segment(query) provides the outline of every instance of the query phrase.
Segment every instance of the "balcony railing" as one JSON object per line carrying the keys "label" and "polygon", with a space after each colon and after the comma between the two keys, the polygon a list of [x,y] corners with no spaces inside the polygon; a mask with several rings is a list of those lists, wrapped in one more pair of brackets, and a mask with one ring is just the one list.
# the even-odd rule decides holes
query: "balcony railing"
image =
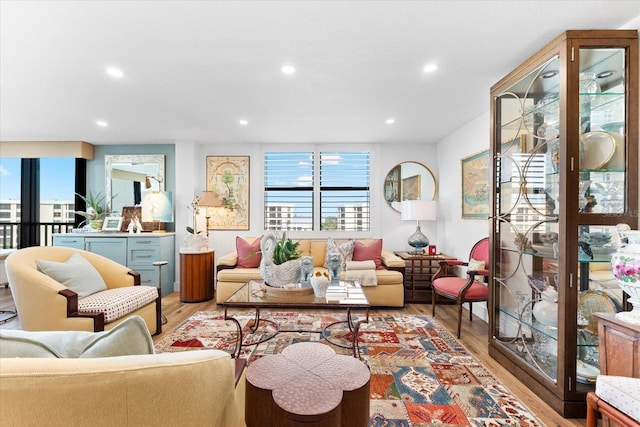
{"label": "balcony railing", "polygon": [[[42,222],[33,224],[38,227],[40,231],[40,246],[53,246],[53,234],[70,232],[74,225],[73,223],[65,223]],[[4,223],[0,223],[0,245],[2,249],[16,249],[20,247],[20,231],[21,223]]]}

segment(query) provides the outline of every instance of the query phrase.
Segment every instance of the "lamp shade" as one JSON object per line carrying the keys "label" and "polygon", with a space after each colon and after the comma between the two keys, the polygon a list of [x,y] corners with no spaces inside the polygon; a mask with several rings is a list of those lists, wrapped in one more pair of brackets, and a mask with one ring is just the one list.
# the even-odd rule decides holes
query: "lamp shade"
{"label": "lamp shade", "polygon": [[222,201],[217,197],[213,191],[203,191],[202,195],[199,200],[198,203],[199,206],[214,207],[218,206],[222,206]]}
{"label": "lamp shade", "polygon": [[172,192],[156,191],[148,191],[143,193],[142,204],[142,222],[149,222],[154,221],[161,222],[173,222],[172,196]]}
{"label": "lamp shade", "polygon": [[401,216],[402,220],[436,220],[436,202],[432,200],[431,201],[413,200],[406,200],[401,202]]}

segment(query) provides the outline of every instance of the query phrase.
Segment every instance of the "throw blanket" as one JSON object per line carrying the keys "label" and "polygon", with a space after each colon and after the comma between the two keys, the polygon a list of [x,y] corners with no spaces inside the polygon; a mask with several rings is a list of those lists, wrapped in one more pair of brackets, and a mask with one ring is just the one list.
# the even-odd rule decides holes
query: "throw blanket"
{"label": "throw blanket", "polygon": [[361,286],[376,286],[377,284],[376,269],[374,261],[370,260],[366,261],[346,261],[346,273],[345,280],[358,280]]}

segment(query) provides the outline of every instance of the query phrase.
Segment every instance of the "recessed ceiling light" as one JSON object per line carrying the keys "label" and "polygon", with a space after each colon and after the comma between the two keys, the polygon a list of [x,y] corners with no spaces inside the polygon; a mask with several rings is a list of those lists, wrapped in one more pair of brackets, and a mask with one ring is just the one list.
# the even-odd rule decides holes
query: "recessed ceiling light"
{"label": "recessed ceiling light", "polygon": [[239,124],[243,126],[246,126],[250,123],[245,119],[240,119],[239,122]]}
{"label": "recessed ceiling light", "polygon": [[108,123],[105,121],[101,120],[97,120],[95,123],[97,126],[102,127],[108,127]]}
{"label": "recessed ceiling light", "polygon": [[557,70],[553,70],[545,72],[541,76],[541,78],[547,79],[555,76],[558,75],[559,71]]}
{"label": "recessed ceiling light", "polygon": [[285,65],[281,67],[281,69],[282,73],[288,75],[294,74],[296,72],[296,68],[294,66],[290,65]]}
{"label": "recessed ceiling light", "polygon": [[428,64],[423,67],[423,71],[424,73],[428,73],[433,72],[437,70],[437,65],[435,64]]}
{"label": "recessed ceiling light", "polygon": [[386,120],[386,124],[393,124],[395,123],[395,119],[391,118],[390,118]]}
{"label": "recessed ceiling light", "polygon": [[614,73],[614,71],[610,70],[605,71],[601,72],[596,75],[597,78],[606,78],[612,76]]}
{"label": "recessed ceiling light", "polygon": [[116,78],[120,78],[124,77],[124,74],[122,70],[118,68],[114,67],[109,67],[106,69],[106,73],[110,76]]}

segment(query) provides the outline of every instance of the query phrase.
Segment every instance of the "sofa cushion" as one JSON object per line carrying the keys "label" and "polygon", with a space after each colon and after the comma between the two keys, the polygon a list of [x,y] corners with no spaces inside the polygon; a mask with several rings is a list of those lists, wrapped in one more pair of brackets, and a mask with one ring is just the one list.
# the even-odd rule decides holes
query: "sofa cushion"
{"label": "sofa cushion", "polygon": [[139,316],[132,316],[108,331],[94,333],[82,331],[47,331],[37,332],[17,330],[0,330],[0,358],[90,358],[145,354],[154,354],[153,341],[148,331],[144,320]]}
{"label": "sofa cushion", "polygon": [[236,236],[237,265],[238,268],[256,268],[260,265],[261,259],[260,245],[261,237],[257,238],[251,243],[239,236]]}
{"label": "sofa cushion", "polygon": [[156,288],[151,286],[129,286],[127,287],[115,288],[93,294],[87,297],[78,300],[78,312],[99,312],[104,313],[105,323],[109,323],[141,308],[154,301],[158,298],[158,292]]}
{"label": "sofa cushion", "polygon": [[64,262],[59,262],[40,260],[35,260],[38,270],[50,277],[69,289],[77,293],[79,298],[83,298],[96,292],[102,291],[107,289],[105,282],[92,264],[78,253],[74,253]]}
{"label": "sofa cushion", "polygon": [[340,267],[343,272],[346,268],[346,262],[351,261],[353,256],[354,246],[354,240],[349,240],[340,243],[330,237],[327,240],[327,243],[325,259],[323,265],[324,268],[328,268],[328,259],[331,254],[339,254],[341,263]]}
{"label": "sofa cushion", "polygon": [[381,258],[382,248],[383,239],[378,239],[368,244],[357,241],[355,242],[353,255],[352,260],[355,261],[360,261],[373,260],[375,263],[377,269],[383,269]]}

